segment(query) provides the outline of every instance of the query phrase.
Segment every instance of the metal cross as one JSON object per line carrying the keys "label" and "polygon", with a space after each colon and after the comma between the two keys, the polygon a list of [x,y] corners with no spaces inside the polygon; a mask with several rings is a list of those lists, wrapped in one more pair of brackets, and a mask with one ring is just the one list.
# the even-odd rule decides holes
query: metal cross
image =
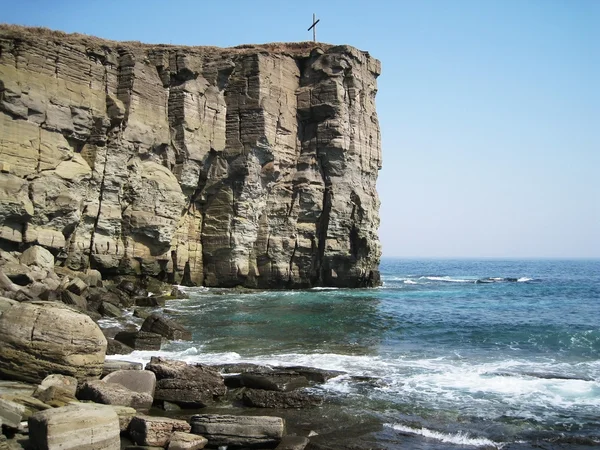
{"label": "metal cross", "polygon": [[313,12],[313,22],[311,26],[309,27],[307,31],[313,30],[313,41],[316,42],[316,26],[320,19],[316,19],[316,16]]}

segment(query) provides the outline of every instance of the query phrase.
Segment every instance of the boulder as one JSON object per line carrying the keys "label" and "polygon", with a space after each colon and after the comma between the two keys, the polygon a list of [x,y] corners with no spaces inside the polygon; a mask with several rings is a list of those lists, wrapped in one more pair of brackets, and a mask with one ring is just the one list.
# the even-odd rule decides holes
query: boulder
{"label": "boulder", "polygon": [[0,270],[0,290],[5,291],[15,292],[19,290],[20,288],[19,286],[14,283],[13,282],[4,272],[1,267]]}
{"label": "boulder", "polygon": [[196,450],[203,449],[207,445],[208,441],[205,437],[194,434],[187,433],[181,432],[176,432],[172,434],[171,439],[168,446],[168,450]]}
{"label": "boulder", "polygon": [[82,450],[120,450],[120,432],[119,419],[116,412],[110,407],[102,405],[81,404],[56,408],[34,414],[29,420],[29,439],[33,447],[39,449]]}
{"label": "boulder", "polygon": [[133,352],[133,348],[130,347],[112,338],[107,338],[107,348],[106,355],[124,355],[129,354]]}
{"label": "boulder", "polygon": [[283,409],[294,408],[305,408],[323,405],[323,398],[300,391],[287,392],[271,391],[256,389],[247,389],[243,392],[242,399],[244,405],[253,407],[264,408],[279,408]]}
{"label": "boulder", "polygon": [[87,302],[85,298],[70,291],[61,291],[61,301],[67,305],[73,306],[82,311],[87,311]]}
{"label": "boulder", "polygon": [[99,305],[98,311],[102,316],[109,317],[122,317],[123,313],[121,309],[111,303],[104,301]]}
{"label": "boulder", "polygon": [[159,334],[171,340],[192,340],[192,333],[181,325],[170,319],[164,317],[156,313],[151,313],[144,321],[140,330]]}
{"label": "boulder", "polygon": [[137,413],[137,412],[134,408],[117,405],[110,405],[115,412],[116,412],[119,419],[119,424],[121,433],[127,432],[130,423],[133,418]]}
{"label": "boulder", "polygon": [[131,421],[129,425],[129,434],[132,439],[137,445],[165,447],[170,442],[172,435],[176,432],[189,432],[191,428],[187,421],[161,417],[153,417],[142,415],[136,415]]}
{"label": "boulder", "polygon": [[154,395],[156,384],[156,377],[153,372],[146,370],[119,370],[111,373],[104,377],[102,381],[109,383],[115,383],[135,392],[141,393],[145,393],[153,397]]}
{"label": "boulder", "polygon": [[2,398],[0,398],[0,421],[2,421],[3,425],[12,428],[17,429],[22,420],[23,420],[26,413],[26,407],[16,402]]}
{"label": "boulder", "polygon": [[53,254],[46,249],[37,245],[33,245],[35,246],[30,247],[23,252],[20,258],[20,263],[28,266],[33,265],[43,268],[52,269],[55,263]]}
{"label": "boulder", "polygon": [[71,280],[70,280],[66,286],[66,289],[71,292],[75,294],[80,296],[88,289],[88,285],[85,282],[85,281],[78,277],[76,277]]}
{"label": "boulder", "polygon": [[77,391],[78,380],[73,377],[63,375],[59,374],[52,374],[43,379],[36,391],[37,392],[47,389],[53,386],[60,387],[71,393],[74,398]]}
{"label": "boulder", "polygon": [[33,393],[36,398],[48,405],[55,407],[65,406],[72,403],[77,402],[75,394],[70,390],[64,387],[60,386],[51,386],[47,388]]}
{"label": "boulder", "polygon": [[303,376],[295,372],[289,371],[280,371],[282,372],[260,373],[245,372],[241,374],[241,379],[243,386],[255,389],[261,389],[275,391],[285,391],[285,392],[309,386],[308,380]]}
{"label": "boulder", "polygon": [[133,314],[133,316],[138,318],[145,319],[148,317],[152,314],[152,312],[148,310],[140,308],[135,308]]}
{"label": "boulder", "polygon": [[31,275],[32,270],[27,266],[20,263],[8,263],[3,265],[1,269],[4,274],[9,278],[11,282],[19,286],[26,286],[30,284],[34,281]]}
{"label": "boulder", "polygon": [[134,306],[147,307],[164,307],[166,303],[166,299],[162,296],[137,296],[133,298]]}
{"label": "boulder", "polygon": [[143,364],[141,363],[126,361],[115,360],[111,360],[107,359],[104,363],[104,367],[103,369],[102,376],[105,376],[115,371],[122,370],[143,370]]}
{"label": "boulder", "polygon": [[142,331],[121,331],[115,335],[115,340],[116,340],[136,350],[160,350],[161,344],[162,346],[163,337],[159,334]]}
{"label": "boulder", "polygon": [[152,405],[153,400],[152,395],[144,392],[136,392],[116,383],[108,383],[102,380],[92,380],[84,382],[78,389],[77,396],[78,400],[90,400],[94,402],[109,405],[115,405],[131,407],[137,409],[149,409]]}
{"label": "boulder", "polygon": [[190,420],[192,433],[202,435],[208,439],[208,443],[211,447],[218,446],[237,446],[241,447],[272,446],[276,446],[282,439],[284,428],[284,421],[280,417],[217,415],[206,414],[202,415],[193,415]]}
{"label": "boulder", "polygon": [[208,367],[200,365],[191,366],[181,361],[174,361],[156,357],[152,357],[150,362],[146,365],[146,369],[155,373],[157,380],[155,399],[174,403],[182,407],[200,407],[212,404],[217,397],[225,395],[227,390],[222,377],[220,373]]}
{"label": "boulder", "polygon": [[310,442],[308,438],[300,436],[287,435],[283,437],[281,441],[275,450],[304,450]]}
{"label": "boulder", "polygon": [[91,318],[59,303],[37,301],[28,303],[19,303],[0,298],[0,374],[3,378],[39,383],[47,376],[54,373],[60,373],[74,377],[79,380],[99,377],[103,368],[107,342],[101,330]]}
{"label": "boulder", "polygon": [[130,280],[123,280],[118,284],[117,288],[130,296],[141,297],[148,297],[148,291],[144,288],[138,284]]}

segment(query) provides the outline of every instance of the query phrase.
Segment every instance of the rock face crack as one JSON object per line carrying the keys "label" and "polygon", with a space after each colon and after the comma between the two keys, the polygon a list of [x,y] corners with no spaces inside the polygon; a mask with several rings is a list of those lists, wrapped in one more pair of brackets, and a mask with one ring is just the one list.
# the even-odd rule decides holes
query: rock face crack
{"label": "rock face crack", "polygon": [[[381,145],[375,105],[376,79],[380,72],[379,61],[352,47],[309,43],[273,44],[226,49],[118,43],[72,35],[40,36],[30,29],[0,25],[0,113],[2,170],[25,183],[32,209],[17,218],[20,232],[8,234],[15,226],[0,227],[0,240],[46,246],[56,254],[58,263],[80,270],[93,267],[108,275],[129,274],[160,277],[173,282],[209,286],[241,286],[261,288],[303,288],[321,285],[354,287],[378,284],[380,245],[377,235],[379,202],[375,186],[381,163]],[[10,206],[0,198],[0,210]]]}

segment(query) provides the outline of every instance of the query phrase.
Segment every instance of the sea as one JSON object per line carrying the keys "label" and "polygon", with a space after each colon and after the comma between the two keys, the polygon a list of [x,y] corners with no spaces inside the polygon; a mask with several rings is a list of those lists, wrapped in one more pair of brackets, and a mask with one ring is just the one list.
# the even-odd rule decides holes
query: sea
{"label": "sea", "polygon": [[427,449],[490,448],[588,448],[600,445],[600,260],[411,260],[383,258],[380,268],[384,285],[370,289],[344,289],[322,288],[288,291],[247,291],[199,288],[187,288],[190,299],[168,301],[164,312],[193,331],[193,342],[169,342],[158,352],[137,351],[130,355],[112,358],[146,362],[155,355],[196,363],[210,364],[247,362],[275,366],[302,365],[344,372],[312,390],[325,398],[324,406],[307,411],[282,411],[293,432],[308,435],[322,448]]}

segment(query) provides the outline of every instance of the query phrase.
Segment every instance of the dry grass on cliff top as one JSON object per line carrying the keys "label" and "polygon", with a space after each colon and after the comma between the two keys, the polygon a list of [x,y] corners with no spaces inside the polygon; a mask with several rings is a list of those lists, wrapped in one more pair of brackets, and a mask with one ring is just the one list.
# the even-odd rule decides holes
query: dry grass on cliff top
{"label": "dry grass on cliff top", "polygon": [[79,33],[68,33],[43,27],[29,27],[18,25],[0,23],[0,37],[27,39],[48,39],[57,40],[63,43],[79,45],[121,47],[147,49],[157,48],[198,50],[203,51],[212,50],[217,51],[226,50],[232,53],[245,53],[260,50],[278,53],[284,53],[299,54],[306,53],[316,47],[327,49],[333,45],[322,43],[315,43],[311,41],[284,43],[280,42],[260,44],[247,44],[226,48],[210,46],[194,46],[163,44],[149,44],[136,41],[115,41]]}

